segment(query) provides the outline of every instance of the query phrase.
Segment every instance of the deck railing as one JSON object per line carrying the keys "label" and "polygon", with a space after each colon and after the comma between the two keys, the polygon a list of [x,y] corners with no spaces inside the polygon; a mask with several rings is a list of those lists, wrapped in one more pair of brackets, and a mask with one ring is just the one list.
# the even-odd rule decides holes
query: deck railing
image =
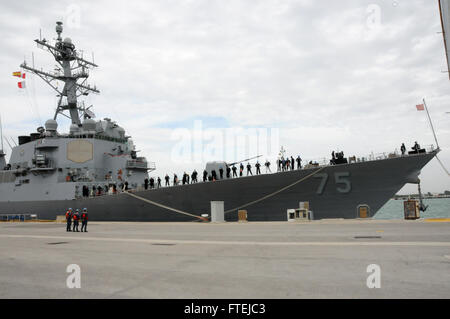
{"label": "deck railing", "polygon": [[[405,156],[416,156],[422,153],[407,154],[413,149],[407,149],[403,156],[398,149],[394,149],[396,150],[386,152],[382,152],[376,153],[372,152],[368,155],[360,157],[354,155],[345,157],[349,163],[354,163],[371,161],[387,159],[400,157]],[[302,168],[308,168],[309,163],[312,162],[314,166],[327,166],[331,165],[330,163],[330,159],[325,157],[317,159],[302,159]],[[422,147],[427,153],[429,153],[436,150],[433,144]]]}
{"label": "deck railing", "polygon": [[[95,182],[88,182],[84,183],[89,189],[89,196],[92,197],[92,195],[97,196],[118,194],[124,191],[119,185],[124,183],[109,181],[97,181]],[[382,160],[401,157],[416,156],[424,153],[408,154],[408,150],[403,156],[397,149],[393,151],[377,153],[372,152],[368,156],[360,157],[352,156],[346,158],[349,164],[354,163],[371,161]],[[302,169],[305,169],[320,166],[330,166],[330,159],[324,158],[313,160],[308,159],[307,161],[303,160],[302,163]],[[133,165],[141,165],[148,168],[154,167],[154,162],[149,162],[129,161]],[[129,185],[129,191],[144,191],[143,180],[141,185]],[[99,195],[95,192],[93,195],[91,191],[92,186],[102,186],[102,191]],[[107,184],[109,186],[116,185],[116,192],[112,194],[110,190],[106,190],[103,185]],[[423,148],[427,154],[437,149],[432,145],[428,145]],[[278,174],[276,162],[272,168],[272,173],[267,174]],[[76,193],[76,198],[82,198],[81,189],[78,189]],[[179,184],[170,186],[168,187],[183,186],[179,181]],[[313,165],[307,164],[312,160]],[[161,184],[165,184],[164,180]],[[202,182],[200,177],[199,182]],[[166,187],[165,185],[160,187]],[[262,172],[263,168],[261,168]]]}

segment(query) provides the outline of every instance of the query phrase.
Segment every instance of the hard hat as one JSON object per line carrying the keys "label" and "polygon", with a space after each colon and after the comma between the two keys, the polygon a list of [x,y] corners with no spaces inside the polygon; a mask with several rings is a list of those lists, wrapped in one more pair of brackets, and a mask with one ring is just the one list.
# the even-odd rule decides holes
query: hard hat
{"label": "hard hat", "polygon": [[87,209],[88,208],[83,208],[83,211],[86,211]]}

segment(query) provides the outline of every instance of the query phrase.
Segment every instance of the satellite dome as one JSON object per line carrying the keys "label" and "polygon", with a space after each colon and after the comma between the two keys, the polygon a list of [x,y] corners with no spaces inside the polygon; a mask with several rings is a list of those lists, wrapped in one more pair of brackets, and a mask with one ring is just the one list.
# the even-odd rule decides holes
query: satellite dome
{"label": "satellite dome", "polygon": [[88,131],[95,131],[96,127],[96,121],[92,119],[85,119],[82,124],[83,130]]}
{"label": "satellite dome", "polygon": [[50,119],[45,122],[45,129],[48,131],[56,131],[58,126],[57,122],[55,121],[57,120]]}
{"label": "satellite dome", "polygon": [[118,128],[117,126],[117,131],[122,138],[125,134],[125,129],[119,126]]}
{"label": "satellite dome", "polygon": [[72,44],[72,42],[71,38],[67,37],[65,39],[64,37],[63,43],[68,44]]}
{"label": "satellite dome", "polygon": [[70,134],[73,134],[79,132],[79,128],[78,125],[74,124],[71,124],[70,127]]}

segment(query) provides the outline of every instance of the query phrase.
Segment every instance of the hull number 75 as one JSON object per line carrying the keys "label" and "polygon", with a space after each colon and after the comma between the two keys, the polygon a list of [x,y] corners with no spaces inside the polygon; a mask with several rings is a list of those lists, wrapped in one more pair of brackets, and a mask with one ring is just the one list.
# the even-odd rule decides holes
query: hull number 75
{"label": "hull number 75", "polygon": [[[349,193],[351,190],[350,172],[335,172],[334,175],[334,180],[336,188],[336,191],[340,193]],[[329,177],[328,173],[320,173],[313,176],[316,178],[321,179],[320,183],[316,192],[316,194],[321,195],[324,191],[326,187]]]}

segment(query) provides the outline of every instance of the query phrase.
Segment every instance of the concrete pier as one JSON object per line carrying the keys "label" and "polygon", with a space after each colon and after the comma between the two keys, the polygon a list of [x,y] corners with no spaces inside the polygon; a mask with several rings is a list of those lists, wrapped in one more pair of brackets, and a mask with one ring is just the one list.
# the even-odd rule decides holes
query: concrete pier
{"label": "concrete pier", "polygon": [[[215,223],[148,223],[90,222],[87,233],[65,232],[65,224],[47,223],[0,223],[0,298],[448,298],[450,294],[450,222],[442,221],[323,220],[303,223],[293,222]],[[74,263],[80,267],[81,288],[68,288],[66,282],[69,274],[66,267]],[[374,264],[380,267],[380,288],[368,288],[367,279],[371,274],[367,267]]]}

